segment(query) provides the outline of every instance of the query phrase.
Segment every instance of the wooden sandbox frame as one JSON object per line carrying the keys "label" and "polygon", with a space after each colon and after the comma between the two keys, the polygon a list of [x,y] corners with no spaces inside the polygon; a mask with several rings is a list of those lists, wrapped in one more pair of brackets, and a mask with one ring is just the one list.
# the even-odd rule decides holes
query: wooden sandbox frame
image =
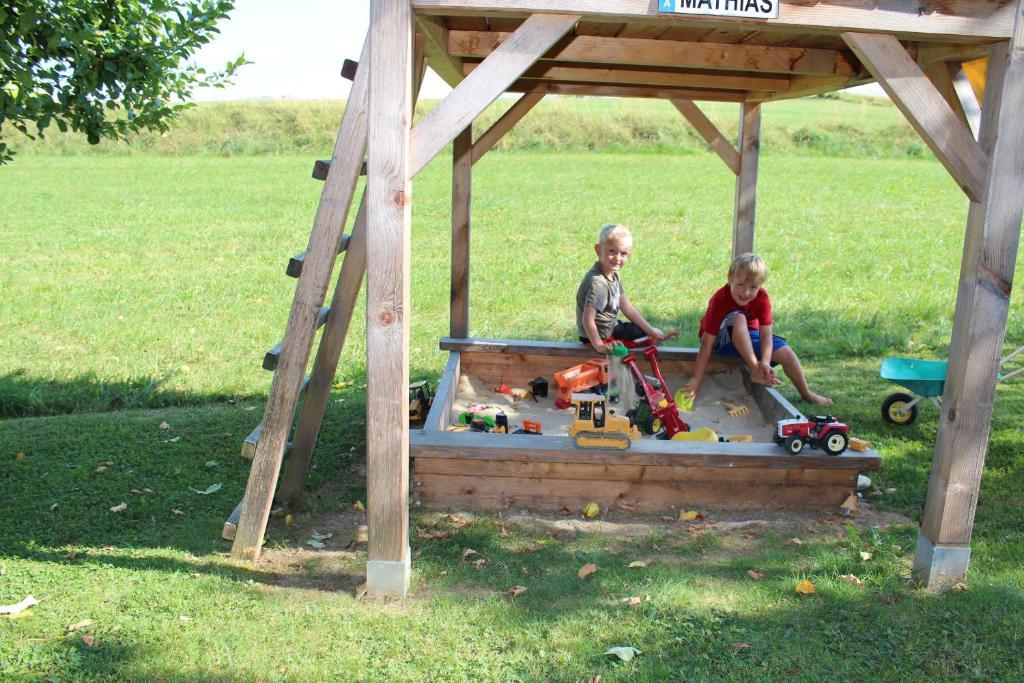
{"label": "wooden sandbox frame", "polygon": [[[515,435],[447,431],[460,375],[465,372],[493,384],[508,383],[523,385],[536,376],[549,377],[557,370],[596,357],[587,346],[565,342],[457,339],[444,338],[440,346],[451,353],[424,428],[410,433],[410,455],[413,460],[413,503],[421,506],[490,510],[518,507],[557,511],[564,507],[576,511],[591,500],[608,509],[616,505],[642,512],[669,512],[671,507],[836,509],[855,490],[859,472],[878,469],[882,458],[873,450],[830,456],[812,449],[793,457],[773,442],[725,443],[637,440],[627,451],[580,449],[565,435]],[[775,390],[749,381],[744,373],[745,387],[767,423],[801,414]],[[659,363],[664,372],[691,373],[697,349],[665,348],[659,350]],[[737,363],[727,358],[713,358],[708,372]]]}

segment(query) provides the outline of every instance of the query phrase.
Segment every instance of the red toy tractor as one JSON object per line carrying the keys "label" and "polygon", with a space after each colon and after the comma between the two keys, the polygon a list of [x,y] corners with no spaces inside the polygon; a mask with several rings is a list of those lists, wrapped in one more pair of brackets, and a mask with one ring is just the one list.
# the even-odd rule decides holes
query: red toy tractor
{"label": "red toy tractor", "polygon": [[648,405],[656,425],[660,422],[665,431],[665,438],[672,439],[677,433],[690,431],[689,427],[680,414],[679,409],[661,373],[656,359],[657,353],[656,347],[650,346],[644,352],[663,391],[656,390],[638,368],[634,354],[630,353],[623,357],[622,362],[636,378],[638,386],[642,388],[645,400]]}
{"label": "red toy tractor", "polygon": [[822,416],[802,417],[778,420],[774,439],[776,443],[785,447],[790,454],[797,455],[802,451],[805,445],[815,448],[820,447],[827,455],[838,456],[849,446],[848,426],[844,423],[839,422],[831,415]]}

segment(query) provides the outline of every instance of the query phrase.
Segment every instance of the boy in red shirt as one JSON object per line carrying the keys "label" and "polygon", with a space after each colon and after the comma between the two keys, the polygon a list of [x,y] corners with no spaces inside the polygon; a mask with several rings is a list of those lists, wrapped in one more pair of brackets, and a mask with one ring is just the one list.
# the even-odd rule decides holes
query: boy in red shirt
{"label": "boy in red shirt", "polygon": [[712,353],[741,358],[749,368],[752,381],[772,386],[781,384],[772,366],[780,364],[804,400],[817,405],[833,405],[832,399],[812,392],[807,384],[799,359],[783,338],[772,334],[772,316],[770,299],[762,284],[767,274],[766,262],[757,254],[747,253],[733,258],[728,273],[728,283],[713,294],[700,324],[701,345],[694,369],[694,376],[687,385],[691,398],[695,397],[701,385]]}

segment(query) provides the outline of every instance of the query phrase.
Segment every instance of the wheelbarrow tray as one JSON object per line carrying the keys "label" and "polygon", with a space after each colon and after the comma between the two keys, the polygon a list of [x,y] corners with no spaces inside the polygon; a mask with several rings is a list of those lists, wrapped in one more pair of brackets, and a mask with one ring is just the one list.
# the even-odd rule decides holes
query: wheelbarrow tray
{"label": "wheelbarrow tray", "polygon": [[902,386],[919,396],[928,397],[941,396],[943,393],[948,363],[944,361],[898,358],[885,358],[882,363],[880,373],[883,379],[889,380]]}

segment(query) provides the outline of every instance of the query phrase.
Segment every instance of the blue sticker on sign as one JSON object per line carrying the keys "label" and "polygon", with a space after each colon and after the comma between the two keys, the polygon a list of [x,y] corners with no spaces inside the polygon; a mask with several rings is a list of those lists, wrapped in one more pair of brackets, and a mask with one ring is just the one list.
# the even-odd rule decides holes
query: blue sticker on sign
{"label": "blue sticker on sign", "polygon": [[660,4],[659,9],[661,11],[673,12],[675,8],[674,7],[674,0],[660,0]]}

